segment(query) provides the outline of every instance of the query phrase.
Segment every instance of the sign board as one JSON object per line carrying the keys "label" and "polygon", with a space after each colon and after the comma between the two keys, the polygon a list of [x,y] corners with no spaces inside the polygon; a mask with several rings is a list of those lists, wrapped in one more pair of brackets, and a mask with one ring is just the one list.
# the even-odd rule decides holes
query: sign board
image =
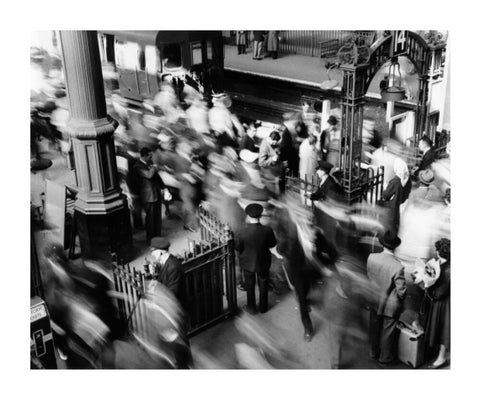
{"label": "sign board", "polygon": [[30,316],[31,334],[31,354],[32,360],[35,359],[33,363],[40,364],[42,368],[51,369],[55,369],[57,368],[53,338],[49,314],[45,303],[40,297],[33,297],[31,300]]}

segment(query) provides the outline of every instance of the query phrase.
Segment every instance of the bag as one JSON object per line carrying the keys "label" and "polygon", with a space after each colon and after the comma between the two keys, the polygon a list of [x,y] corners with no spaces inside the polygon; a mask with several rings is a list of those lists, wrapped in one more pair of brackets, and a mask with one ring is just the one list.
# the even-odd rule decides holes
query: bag
{"label": "bag", "polygon": [[414,328],[401,322],[398,322],[397,327],[400,331],[398,343],[398,359],[405,364],[413,368],[417,368],[423,364],[424,358],[424,332],[415,330]]}

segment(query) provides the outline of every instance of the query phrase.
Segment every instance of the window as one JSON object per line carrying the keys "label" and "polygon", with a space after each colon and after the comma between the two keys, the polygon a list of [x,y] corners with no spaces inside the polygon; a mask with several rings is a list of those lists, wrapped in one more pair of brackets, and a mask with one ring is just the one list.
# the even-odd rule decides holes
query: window
{"label": "window", "polygon": [[212,42],[211,40],[207,40],[207,58],[208,60],[212,60],[213,58],[213,53]]}
{"label": "window", "polygon": [[138,43],[131,42],[127,42],[124,47],[123,58],[124,68],[128,69],[132,69],[132,70],[140,68],[140,55],[141,49]]}
{"label": "window", "polygon": [[163,59],[167,68],[177,68],[183,65],[182,64],[181,47],[179,43],[171,43],[164,46],[163,51]]}
{"label": "window", "polygon": [[192,65],[202,64],[202,55],[201,42],[194,42],[192,43],[191,44],[191,53]]}
{"label": "window", "polygon": [[161,71],[159,60],[159,52],[156,46],[148,45],[145,48],[146,66],[147,72],[153,74],[157,72],[157,71]]}
{"label": "window", "polygon": [[116,65],[120,68],[125,68],[124,55],[124,43],[120,41],[116,41],[115,44],[115,59]]}

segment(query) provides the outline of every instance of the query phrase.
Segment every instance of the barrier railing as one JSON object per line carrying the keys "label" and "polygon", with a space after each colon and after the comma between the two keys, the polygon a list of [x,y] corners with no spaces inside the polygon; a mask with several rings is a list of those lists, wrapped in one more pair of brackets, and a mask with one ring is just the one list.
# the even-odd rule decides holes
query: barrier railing
{"label": "barrier railing", "polygon": [[[199,209],[202,237],[202,241],[189,241],[189,248],[180,255],[175,255],[181,262],[184,275],[185,296],[183,304],[189,320],[189,336],[217,322],[232,315],[236,312],[237,306],[235,272],[235,256],[233,236],[228,226],[222,223],[201,205]],[[125,327],[130,329],[141,336],[145,334],[145,322],[148,315],[143,303],[140,299],[144,296],[146,276],[144,272],[137,271],[128,264],[124,265],[117,261],[115,254],[112,259],[115,288],[119,295],[119,302],[120,316],[125,323]]]}
{"label": "barrier railing", "polygon": [[336,55],[340,47],[344,45],[347,39],[353,35],[358,39],[359,44],[369,46],[375,34],[375,31],[351,31],[345,30],[325,31],[289,30],[287,31],[281,31],[279,35],[281,39],[279,43],[279,49],[280,53],[298,54],[325,57],[331,57]]}

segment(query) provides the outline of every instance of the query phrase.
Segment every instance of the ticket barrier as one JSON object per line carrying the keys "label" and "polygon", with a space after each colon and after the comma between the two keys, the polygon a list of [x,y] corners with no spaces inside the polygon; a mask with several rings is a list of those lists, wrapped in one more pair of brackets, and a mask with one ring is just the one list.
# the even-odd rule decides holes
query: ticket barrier
{"label": "ticket barrier", "polygon": [[42,368],[49,369],[56,369],[57,367],[51,324],[50,323],[50,318],[46,304],[40,297],[35,296],[31,298],[31,366],[32,369]]}

